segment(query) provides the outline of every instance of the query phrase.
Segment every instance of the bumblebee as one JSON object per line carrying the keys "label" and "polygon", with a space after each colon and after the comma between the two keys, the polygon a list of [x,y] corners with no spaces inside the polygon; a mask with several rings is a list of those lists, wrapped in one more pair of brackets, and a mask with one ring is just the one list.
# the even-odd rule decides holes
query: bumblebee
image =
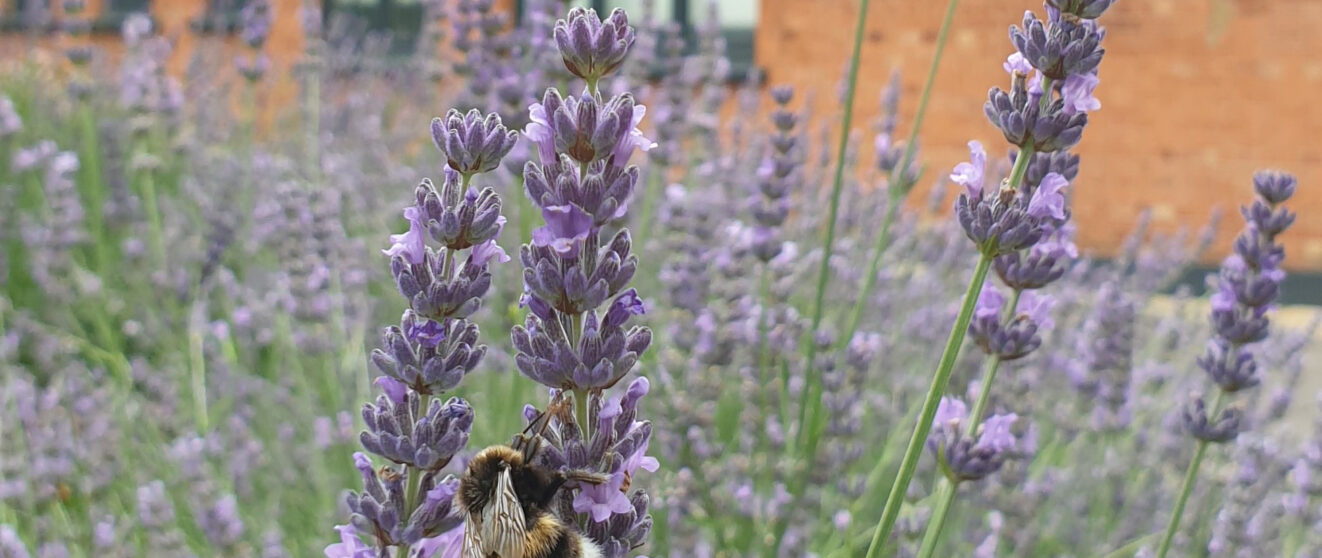
{"label": "bumblebee", "polygon": [[[564,472],[533,464],[551,413],[550,409],[530,424],[511,446],[499,445],[487,447],[474,456],[461,478],[456,497],[460,510],[466,515],[462,558],[601,558],[603,554],[599,546],[573,529],[553,513],[552,504],[559,490],[569,482],[603,483],[607,477],[585,472]],[[536,428],[536,434],[528,436]]]}

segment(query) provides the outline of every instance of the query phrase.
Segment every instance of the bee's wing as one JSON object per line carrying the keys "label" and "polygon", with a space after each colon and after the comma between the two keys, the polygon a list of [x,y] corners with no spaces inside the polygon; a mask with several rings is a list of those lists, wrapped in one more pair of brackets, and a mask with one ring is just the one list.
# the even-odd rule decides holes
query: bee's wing
{"label": "bee's wing", "polygon": [[526,529],[522,507],[513,486],[509,471],[501,471],[498,477],[493,496],[479,513],[470,513],[466,525],[463,558],[520,558],[524,556]]}
{"label": "bee's wing", "polygon": [[465,528],[462,552],[462,558],[489,558],[483,551],[481,534],[482,526],[482,520],[480,514],[474,513],[469,513],[465,521],[464,530]]}

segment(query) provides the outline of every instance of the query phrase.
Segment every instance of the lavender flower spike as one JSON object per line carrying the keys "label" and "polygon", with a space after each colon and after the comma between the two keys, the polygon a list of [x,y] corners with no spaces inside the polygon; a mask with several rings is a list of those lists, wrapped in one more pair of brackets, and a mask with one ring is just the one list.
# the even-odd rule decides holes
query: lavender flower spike
{"label": "lavender flower spike", "polygon": [[1185,431],[1198,441],[1157,553],[1157,558],[1165,558],[1171,547],[1188,499],[1196,482],[1200,465],[1209,444],[1228,442],[1235,439],[1244,425],[1243,412],[1237,407],[1224,405],[1228,397],[1259,384],[1258,369],[1251,346],[1268,336],[1268,310],[1275,305],[1285,273],[1281,268],[1285,248],[1276,242],[1276,237],[1293,223],[1296,215],[1280,206],[1292,196],[1296,180],[1287,174],[1263,171],[1254,175],[1254,189],[1258,197],[1251,206],[1240,209],[1247,225],[1233,243],[1233,253],[1224,260],[1216,284],[1217,291],[1211,298],[1211,320],[1214,334],[1197,363],[1217,386],[1217,392],[1210,407],[1201,396],[1196,396],[1184,407],[1181,417]]}
{"label": "lavender flower spike", "polygon": [[[433,140],[448,159],[441,188],[424,179],[415,189],[412,203],[403,210],[410,226],[407,233],[391,236],[390,267],[397,289],[407,303],[398,325],[385,328],[381,347],[372,351],[371,362],[382,375],[376,382],[385,393],[361,408],[365,427],[358,439],[365,450],[393,463],[378,469],[366,454],[356,453],[353,460],[363,479],[363,492],[347,494],[345,501],[351,513],[351,524],[337,527],[342,540],[325,548],[328,558],[363,558],[369,556],[424,556],[434,552],[439,538],[452,531],[462,520],[451,510],[458,480],[452,476],[441,477],[441,472],[467,445],[475,413],[466,401],[452,397],[445,401],[433,397],[451,391],[479,364],[487,349],[479,341],[479,328],[467,318],[478,310],[491,284],[490,264],[510,259],[495,242],[506,221],[501,214],[501,200],[490,187],[480,191],[469,184],[475,174],[496,170],[518,137],[504,128],[498,116],[452,111],[445,119],[432,122]],[[428,246],[429,240],[438,243],[436,250]]]}

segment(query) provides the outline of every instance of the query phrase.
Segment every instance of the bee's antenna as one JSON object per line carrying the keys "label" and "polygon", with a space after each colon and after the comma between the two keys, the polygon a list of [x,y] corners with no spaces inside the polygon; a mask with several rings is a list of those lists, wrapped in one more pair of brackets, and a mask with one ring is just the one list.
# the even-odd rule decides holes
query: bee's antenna
{"label": "bee's antenna", "polygon": [[[558,399],[552,401],[546,412],[540,412],[525,428],[521,434],[517,437],[519,441],[523,442],[518,449],[522,449],[525,462],[530,462],[538,453],[543,439],[543,435],[549,426],[550,420],[560,409],[564,404],[564,400]],[[536,432],[529,435],[532,431]]]}

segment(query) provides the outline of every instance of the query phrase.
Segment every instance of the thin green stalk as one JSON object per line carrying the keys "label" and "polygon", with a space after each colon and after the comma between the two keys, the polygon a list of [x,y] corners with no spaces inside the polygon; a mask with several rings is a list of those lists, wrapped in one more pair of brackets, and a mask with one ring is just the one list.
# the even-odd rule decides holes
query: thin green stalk
{"label": "thin green stalk", "polygon": [[[770,266],[764,262],[760,271],[758,293],[761,310],[758,321],[758,341],[756,352],[758,387],[760,416],[764,418],[771,415],[771,360],[768,341],[769,327],[767,314],[771,304],[770,285]],[[758,490],[766,489],[770,484],[774,467],[768,462],[762,466],[762,473],[756,485]],[[771,448],[767,429],[761,428],[757,446],[761,455],[770,455]]]}
{"label": "thin green stalk", "polygon": [[84,103],[81,109],[81,136],[83,151],[79,161],[81,169],[85,169],[82,175],[83,179],[78,181],[82,191],[87,228],[93,236],[91,260],[89,267],[99,274],[103,272],[106,264],[105,244],[109,237],[103,231],[103,201],[104,197],[103,178],[100,169],[100,152],[95,112],[90,104]]}
{"label": "thin green stalk", "polygon": [[638,238],[643,239],[650,238],[651,229],[653,225],[656,200],[662,188],[663,175],[667,169],[661,165],[656,165],[649,169],[646,183],[643,194],[641,206],[639,213],[640,220],[637,232]]}
{"label": "thin green stalk", "polygon": [[1112,552],[1106,554],[1100,558],[1121,558],[1132,557],[1135,553],[1152,539],[1160,535],[1160,532],[1153,532],[1136,538],[1125,545]]}
{"label": "thin green stalk", "polygon": [[[1171,547],[1175,533],[1178,528],[1188,499],[1196,482],[1198,473],[1208,445],[1207,441],[1199,440],[1193,457],[1188,466],[1182,485],[1180,493],[1177,499],[1157,553],[1156,558],[1165,558]],[[1225,392],[1218,388],[1212,407],[1211,416],[1214,420],[1220,413],[1224,400]]]}
{"label": "thin green stalk", "polygon": [[[424,475],[424,471],[416,467],[409,467],[406,482],[407,482],[405,495],[406,507],[406,513],[405,517],[409,517],[422,501],[421,488],[421,480]],[[431,396],[427,394],[420,394],[421,403],[419,412],[425,414],[430,403]]]}
{"label": "thin green stalk", "polygon": [[822,262],[819,271],[816,291],[813,308],[811,331],[815,331],[820,324],[824,310],[825,293],[830,276],[830,257],[835,235],[835,226],[838,219],[840,200],[843,189],[845,166],[853,115],[853,108],[856,91],[866,19],[870,0],[861,0],[857,19],[839,139],[826,229],[823,240]]}
{"label": "thin green stalk", "polygon": [[[157,195],[154,172],[151,168],[145,168],[140,171],[139,178],[140,192],[143,198],[144,210],[147,215],[149,224],[149,241],[156,264],[166,268],[166,254],[163,240],[164,236],[161,216],[158,205]],[[145,158],[149,156],[148,140],[139,138],[137,152]]]}
{"label": "thin green stalk", "polygon": [[907,490],[914,474],[939,403],[943,395],[973,314],[973,310],[991,265],[992,257],[984,254],[980,257],[963,299],[962,305],[955,324],[951,331],[940,361],[923,404],[921,414],[908,443],[899,471],[888,496],[882,516],[878,523],[867,553],[867,558],[876,558],[881,549],[883,541],[888,538],[895,524]]}
{"label": "thin green stalk", "polygon": [[939,31],[932,60],[909,135],[899,164],[891,172],[887,182],[889,199],[889,205],[881,223],[864,278],[864,284],[860,290],[845,333],[840,339],[842,343],[848,343],[858,327],[875,283],[882,255],[890,243],[891,227],[900,205],[913,186],[904,181],[905,173],[911,164],[916,150],[917,141],[929,102],[948,36],[958,4],[958,0],[950,0]]}
{"label": "thin green stalk", "polygon": [[[813,304],[811,326],[806,333],[809,337],[814,336],[823,318],[825,295],[830,276],[830,263],[844,180],[844,174],[861,58],[861,52],[870,0],[861,0],[856,21],[839,139],[826,228],[823,237],[821,261]],[[800,455],[806,456],[808,468],[816,451],[817,436],[808,435],[809,426],[806,422],[810,405],[814,407],[814,418],[820,405],[820,375],[812,373],[811,368],[816,355],[816,344],[810,340],[805,361],[809,369],[804,386],[799,397],[797,418],[798,432],[791,448],[799,448],[806,442],[809,448]],[[787,519],[777,520],[774,533],[774,542],[767,551],[772,555],[778,552],[788,525]],[[806,485],[806,475],[799,475],[803,480],[791,484],[791,509],[798,502]]]}
{"label": "thin green stalk", "polygon": [[925,534],[920,547],[918,558],[929,558],[933,557],[950,510],[958,490],[958,485],[946,479],[938,488],[936,493],[937,503],[933,510],[933,515],[927,526]]}
{"label": "thin green stalk", "polygon": [[[938,502],[933,512],[933,518],[928,525],[920,549],[919,558],[931,558],[939,542],[948,515],[957,494],[958,484],[947,478],[942,481],[937,493]],[[992,356],[988,361],[981,385],[979,395],[967,418],[967,426],[963,429],[967,436],[975,436],[990,399],[991,388],[1002,360],[999,356]],[[1009,322],[1015,314],[1022,290],[1015,289],[1005,311],[1004,321]]]}
{"label": "thin green stalk", "polygon": [[[817,331],[823,318],[825,295],[830,277],[830,263],[844,180],[844,176],[861,56],[861,50],[870,0],[861,0],[857,18],[845,97],[827,221],[823,239],[821,258],[812,312],[811,326],[806,333],[811,337]],[[799,430],[794,447],[798,447],[805,440],[807,411],[813,396],[820,391],[820,376],[809,372],[800,397],[798,419]],[[817,345],[809,341],[806,362],[808,367],[812,367]],[[810,438],[807,443],[813,444]],[[817,402],[820,406],[820,396]]]}
{"label": "thin green stalk", "polygon": [[203,352],[203,338],[200,324],[202,320],[200,303],[195,303],[194,310],[190,312],[188,334],[190,373],[190,381],[195,417],[195,423],[199,433],[203,434],[208,431],[209,423],[209,415],[207,405],[205,358]]}
{"label": "thin green stalk", "polygon": [[573,389],[574,397],[575,420],[578,422],[583,434],[583,439],[590,439],[588,424],[589,419],[588,400],[588,393],[586,389]]}

